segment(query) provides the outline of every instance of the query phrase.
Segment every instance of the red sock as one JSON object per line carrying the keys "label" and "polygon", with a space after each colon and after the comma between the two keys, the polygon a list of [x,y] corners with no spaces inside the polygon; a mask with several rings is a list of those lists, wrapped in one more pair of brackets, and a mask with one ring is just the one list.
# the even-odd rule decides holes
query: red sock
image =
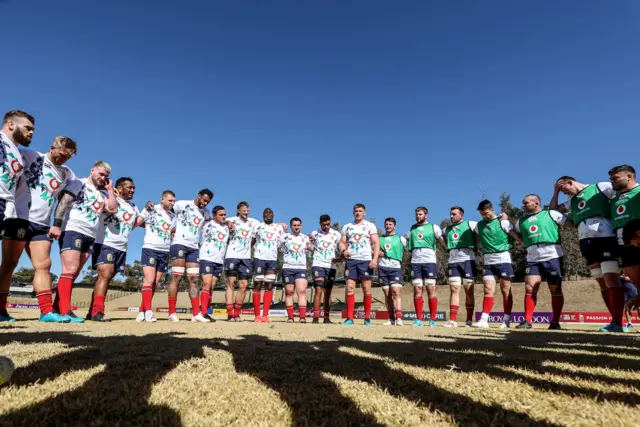
{"label": "red sock", "polygon": [[91,314],[94,315],[98,313],[104,313],[104,310],[105,296],[94,296],[93,299]]}
{"label": "red sock", "polygon": [[140,312],[144,312],[148,310],[151,310],[153,294],[152,291],[152,285],[143,285],[142,290],[142,303],[140,307]]}
{"label": "red sock", "polygon": [[353,294],[348,294],[346,295],[347,309],[347,319],[353,320],[354,315],[355,301],[355,295]]}
{"label": "red sock", "polygon": [[373,298],[371,294],[367,295],[364,295],[363,302],[364,300],[364,313],[365,319],[370,319],[370,318],[372,303]]}
{"label": "red sock", "polygon": [[70,311],[71,300],[71,296],[73,284],[73,275],[69,274],[62,274],[58,281],[57,292],[59,299],[59,314],[66,315],[68,311]]}
{"label": "red sock", "polygon": [[397,320],[401,320],[402,318],[402,310],[395,310],[395,319]]}
{"label": "red sock", "polygon": [[263,312],[263,316],[266,317],[268,316],[271,303],[272,303],[273,293],[274,292],[268,290],[264,292]]}
{"label": "red sock", "polygon": [[504,314],[511,314],[513,305],[513,296],[510,290],[508,297],[506,298],[503,297],[503,300]]}
{"label": "red sock", "polygon": [[429,298],[429,300],[430,320],[436,320],[437,314],[438,301],[437,297],[435,298]]}
{"label": "red sock", "polygon": [[306,317],[306,306],[307,305],[303,306],[298,305],[299,313],[299,318],[301,319],[305,319]]}
{"label": "red sock", "polygon": [[45,315],[53,311],[52,304],[52,291],[49,289],[35,293],[38,300],[38,303],[40,308],[41,314]]}
{"label": "red sock", "polygon": [[288,317],[288,318],[293,319],[294,317],[294,306],[292,305],[287,305],[286,308],[287,313]]}
{"label": "red sock", "polygon": [[174,314],[176,313],[177,297],[178,296],[174,297],[168,297],[169,311],[169,315]]}
{"label": "red sock", "polygon": [[252,297],[254,309],[254,313],[255,317],[260,317],[260,311],[261,295],[261,291],[259,290],[253,290]]}
{"label": "red sock", "polygon": [[239,317],[241,313],[242,305],[243,304],[240,304],[234,303],[234,315],[235,317]]}
{"label": "red sock", "polygon": [[466,310],[466,320],[468,321],[472,321],[473,319],[474,304],[465,304]]}
{"label": "red sock", "polygon": [[208,314],[209,309],[210,299],[211,296],[210,291],[206,290],[202,290],[201,293],[200,298],[200,302],[201,312],[204,315]]}
{"label": "red sock", "polygon": [[601,295],[609,313],[613,315],[612,309],[610,292],[610,288],[606,288],[608,289],[601,289]]}
{"label": "red sock", "polygon": [[525,295],[525,320],[530,323],[532,323],[532,320],[533,314],[536,304],[535,300],[532,294],[532,293],[527,292]]}
{"label": "red sock", "polygon": [[234,305],[232,304],[226,304],[226,307],[228,316],[233,317],[234,313]]}
{"label": "red sock", "polygon": [[456,321],[457,321],[458,310],[459,306],[457,305],[450,305],[450,320],[455,322]]}
{"label": "red sock", "polygon": [[622,326],[624,309],[625,295],[624,288],[621,286],[614,286],[609,288],[609,293],[610,303],[612,318],[612,322]]}
{"label": "red sock", "polygon": [[0,292],[0,310],[2,311],[6,311],[7,307],[7,301],[9,293],[8,291],[4,292]]}
{"label": "red sock", "polygon": [[483,313],[488,314],[490,314],[494,304],[494,299],[496,299],[492,296],[484,296],[483,305]]}
{"label": "red sock", "polygon": [[422,297],[418,298],[414,298],[414,304],[415,308],[416,316],[418,320],[424,320],[423,307],[423,305],[424,301]]}
{"label": "red sock", "polygon": [[552,294],[552,323],[558,323],[560,319],[561,314],[564,303],[564,297],[562,293],[558,294]]}
{"label": "red sock", "polygon": [[313,318],[315,319],[319,319],[320,315],[320,311],[321,311],[320,309],[316,309],[314,308],[313,314]]}

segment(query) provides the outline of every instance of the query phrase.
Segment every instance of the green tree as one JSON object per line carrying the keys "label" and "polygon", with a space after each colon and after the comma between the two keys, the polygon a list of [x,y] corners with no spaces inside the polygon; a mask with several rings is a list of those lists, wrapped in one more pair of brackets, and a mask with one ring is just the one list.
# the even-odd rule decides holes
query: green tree
{"label": "green tree", "polygon": [[32,284],[35,271],[33,268],[22,267],[14,272],[12,277],[11,284],[21,286]]}

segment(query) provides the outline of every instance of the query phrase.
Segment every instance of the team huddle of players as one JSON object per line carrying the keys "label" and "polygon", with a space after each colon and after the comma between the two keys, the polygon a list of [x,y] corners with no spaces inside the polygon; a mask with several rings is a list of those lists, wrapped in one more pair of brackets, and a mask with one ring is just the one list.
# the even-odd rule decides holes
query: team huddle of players
{"label": "team huddle of players", "polygon": [[[549,329],[558,329],[564,298],[562,289],[563,253],[559,227],[568,222],[578,227],[581,250],[613,319],[602,331],[624,332],[625,293],[620,282],[620,268],[637,287],[640,282],[640,190],[633,167],[624,164],[609,170],[609,182],[586,185],[567,175],[557,180],[549,208],[545,210],[539,197],[531,193],[523,199],[524,216],[513,224],[504,213],[497,216],[490,201],[482,201],[477,208],[482,221],[465,221],[463,207],[455,206],[450,209],[451,224],[442,229],[428,221],[427,207],[415,208],[415,223],[404,237],[396,233],[396,220],[388,217],[384,223],[385,234],[379,236],[375,225],[365,219],[365,205],[354,205],[354,220],[339,231],[332,229],[330,215],[321,215],[319,228],[308,235],[302,233],[302,220],[293,217],[288,224],[274,222],[274,211],[265,208],[262,223],[249,217],[249,203],[239,202],[235,216],[228,218],[224,207],[207,208],[214,196],[211,190],[202,189],[194,200],[177,201],[173,191],[163,191],[159,205],[149,201],[141,211],[132,202],[136,186],[130,177],[119,178],[113,185],[110,166],[104,161],[95,162],[87,178],[79,178],[64,164],[78,151],[75,140],[63,136],[55,138],[47,153],[28,150],[34,131],[34,117],[17,109],[4,115],[0,139],[0,228],[3,234],[0,274],[0,321],[16,321],[7,311],[7,298],[12,274],[25,249],[35,268],[33,284],[41,311],[40,322],[85,322],[71,310],[72,285],[89,259],[99,274],[87,319],[100,322],[109,321],[105,316],[105,298],[110,281],[124,269],[128,242],[133,228],[146,228],[141,260],[144,274],[139,321],[156,322],[151,305],[155,288],[171,264],[172,279],[168,289],[169,321],[179,322],[176,312],[178,285],[186,274],[192,307],[192,322],[214,322],[208,314],[212,291],[224,271],[227,279],[225,295],[228,321],[238,321],[250,278],[253,282],[253,300],[256,322],[267,322],[278,272],[278,256],[281,251],[284,263],[280,272],[284,283],[288,322],[294,322],[294,293],[298,298],[299,322],[306,323],[307,258],[312,255],[313,322],[317,324],[324,304],[324,323],[329,323],[331,293],[338,263],[345,262],[347,319],[342,325],[354,325],[356,281],[362,284],[365,325],[371,325],[371,282],[376,272],[384,291],[389,315],[388,325],[402,325],[401,289],[403,253],[411,251],[411,271],[416,317],[413,326],[424,326],[423,291],[425,287],[430,311],[428,324],[434,327],[438,302],[435,290],[437,274],[436,252],[438,241],[448,250],[447,282],[450,287],[450,316],[444,327],[456,327],[461,289],[465,291],[466,325],[487,328],[497,284],[503,297],[504,319],[501,328],[509,328],[513,300],[510,287],[514,271],[509,251],[512,240],[522,243],[526,249],[525,318],[516,328],[530,329],[541,281],[546,280],[551,293],[553,315]],[[482,317],[472,324],[477,253],[482,253],[484,295]],[[62,269],[54,302],[52,295],[50,253],[53,240],[59,241]],[[570,196],[566,203],[557,202],[560,192]],[[627,305],[637,307],[639,302],[636,296]]]}

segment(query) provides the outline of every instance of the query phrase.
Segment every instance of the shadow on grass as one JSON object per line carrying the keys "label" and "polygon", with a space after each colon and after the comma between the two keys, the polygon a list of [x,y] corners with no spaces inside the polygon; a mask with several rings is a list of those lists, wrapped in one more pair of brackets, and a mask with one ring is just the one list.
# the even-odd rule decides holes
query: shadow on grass
{"label": "shadow on grass", "polygon": [[182,426],[180,415],[168,406],[149,404],[152,387],[181,362],[190,358],[205,357],[203,347],[226,351],[232,355],[236,371],[254,376],[277,393],[291,409],[295,426],[322,425],[381,425],[375,417],[362,411],[356,403],[341,393],[336,384],[326,374],[377,385],[391,395],[440,412],[462,425],[554,425],[531,418],[527,413],[507,409],[498,404],[484,404],[389,367],[385,360],[351,354],[342,348],[354,349],[411,365],[447,370],[453,365],[464,371],[478,371],[494,377],[527,384],[542,390],[602,400],[613,400],[631,405],[640,404],[640,397],[631,393],[601,393],[594,390],[530,377],[502,369],[506,367],[523,367],[535,373],[551,372],[558,375],[620,383],[639,387],[638,381],[622,380],[546,366],[542,362],[550,360],[582,367],[596,366],[618,369],[638,369],[638,361],[607,355],[597,358],[588,355],[565,352],[547,352],[557,343],[568,345],[589,342],[603,348],[638,345],[632,337],[607,336],[595,339],[593,334],[560,334],[531,331],[523,333],[494,333],[489,331],[448,336],[439,335],[422,339],[389,338],[384,344],[342,337],[313,342],[277,341],[262,335],[245,335],[234,338],[212,339],[192,338],[176,333],[95,337],[70,332],[19,332],[0,335],[0,345],[16,341],[26,344],[33,343],[58,342],[65,344],[70,352],[35,362],[15,372],[10,384],[25,386],[55,379],[66,372],[87,369],[103,364],[107,367],[75,389],[1,416],[0,425],[153,425]]}

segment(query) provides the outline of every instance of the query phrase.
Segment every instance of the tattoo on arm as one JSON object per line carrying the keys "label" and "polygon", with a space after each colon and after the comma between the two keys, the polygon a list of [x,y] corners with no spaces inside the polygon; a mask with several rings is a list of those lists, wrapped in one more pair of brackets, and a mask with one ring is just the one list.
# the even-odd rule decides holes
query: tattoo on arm
{"label": "tattoo on arm", "polygon": [[69,208],[71,203],[74,199],[73,195],[67,192],[63,192],[54,213],[54,226],[60,227]]}

